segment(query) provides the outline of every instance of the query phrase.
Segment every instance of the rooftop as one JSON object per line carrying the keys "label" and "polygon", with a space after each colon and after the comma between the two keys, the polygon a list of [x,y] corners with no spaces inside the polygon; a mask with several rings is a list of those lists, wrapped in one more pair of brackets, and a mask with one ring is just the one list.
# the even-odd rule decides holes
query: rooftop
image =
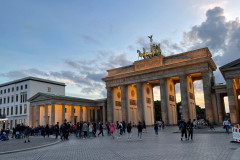
{"label": "rooftop", "polygon": [[66,86],[65,83],[54,81],[40,78],[34,77],[28,76],[30,77],[27,77],[20,79],[12,81],[6,83],[0,84],[0,87],[2,87],[13,84],[22,82],[31,80],[34,81],[42,82],[47,83],[58,85],[62,86]]}

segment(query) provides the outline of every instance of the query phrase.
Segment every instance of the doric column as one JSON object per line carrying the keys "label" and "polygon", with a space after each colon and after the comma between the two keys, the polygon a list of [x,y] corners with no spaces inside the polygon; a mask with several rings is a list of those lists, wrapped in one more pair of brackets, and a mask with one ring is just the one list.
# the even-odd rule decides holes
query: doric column
{"label": "doric column", "polygon": [[39,126],[40,124],[40,105],[36,105],[36,126]]}
{"label": "doric column", "polygon": [[[97,106],[95,106],[95,122],[99,121],[98,120],[97,111]],[[99,117],[99,119],[100,119],[100,118]]]}
{"label": "doric column", "polygon": [[71,123],[74,124],[74,104],[72,104],[71,109]]}
{"label": "doric column", "polygon": [[83,121],[83,107],[82,109],[83,106],[81,104],[80,109],[80,121]]}
{"label": "doric column", "polygon": [[206,119],[210,121],[211,122],[215,121],[214,120],[214,117],[212,105],[211,89],[211,78],[212,76],[210,72],[206,72],[202,73],[203,89],[204,97],[205,105]]}
{"label": "doric column", "polygon": [[143,97],[142,84],[143,83],[140,82],[136,83],[137,97],[137,103],[138,117],[138,121],[142,122],[142,121],[146,119],[144,119],[143,108]]}
{"label": "doric column", "polygon": [[62,104],[62,123],[64,123],[65,117],[65,104]]}
{"label": "doric column", "polygon": [[91,119],[90,118],[91,113],[90,112],[90,106],[87,106],[87,119],[89,123]]}
{"label": "doric column", "polygon": [[162,119],[167,125],[168,123],[168,109],[167,102],[167,98],[166,94],[167,96],[166,85],[166,80],[164,79],[160,79],[160,87],[161,103],[161,107]]}
{"label": "doric column", "polygon": [[55,125],[55,104],[53,102],[51,105],[51,124],[54,125]]}
{"label": "doric column", "polygon": [[128,92],[128,87],[126,85],[122,85],[124,86],[121,86],[121,104],[122,116],[122,120],[126,122],[128,122],[128,104],[127,100]]}
{"label": "doric column", "polygon": [[[32,127],[33,127],[33,107],[30,103],[29,108],[29,126]],[[14,123],[15,123],[15,122],[14,121]]]}
{"label": "doric column", "polygon": [[232,79],[227,79],[226,82],[227,87],[227,91],[229,106],[231,121],[231,123],[238,123],[239,121],[239,114],[237,109],[236,96],[235,98],[236,94],[235,92],[234,94],[234,91]]}
{"label": "doric column", "polygon": [[48,104],[45,104],[44,107],[44,112],[45,124],[46,126],[49,122],[48,121]]}
{"label": "doric column", "polygon": [[103,121],[103,124],[107,123],[105,122],[106,118],[105,109],[105,105],[103,105],[102,107],[102,111],[103,119],[102,117]]}
{"label": "doric column", "polygon": [[113,114],[114,116],[113,111],[113,88],[109,87],[107,89],[107,119],[109,122],[113,122],[114,120]]}
{"label": "doric column", "polygon": [[189,103],[188,88],[187,77],[186,75],[182,75],[181,77],[180,75],[180,82],[181,98],[182,112],[182,116],[185,121],[188,121],[189,117],[190,119],[189,114]]}
{"label": "doric column", "polygon": [[224,115],[222,114],[224,114],[222,108],[223,103],[222,105],[223,100],[222,102],[222,98],[220,94],[221,93],[216,93],[216,100],[217,104],[218,118],[219,123],[222,124],[222,123],[224,119]]}

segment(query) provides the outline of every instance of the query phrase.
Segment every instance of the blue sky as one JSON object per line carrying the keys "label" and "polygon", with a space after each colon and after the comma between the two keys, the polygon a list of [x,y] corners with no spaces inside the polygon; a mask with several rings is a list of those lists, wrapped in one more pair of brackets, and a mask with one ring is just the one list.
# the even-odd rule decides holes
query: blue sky
{"label": "blue sky", "polygon": [[[38,1],[20,0],[10,0],[8,1],[0,0],[0,83],[2,83],[27,76],[35,76],[48,79],[61,81],[67,83],[66,94],[86,98],[103,98],[106,94],[105,85],[100,79],[106,75],[106,70],[130,64],[138,59],[136,50],[148,45],[148,35],[153,35],[153,41],[161,43],[162,49],[165,56],[203,47],[208,47],[212,53],[216,64],[220,66],[240,57],[239,53],[240,47],[240,35],[239,12],[240,2],[233,0],[226,1],[214,0],[204,0],[200,1],[184,0],[149,1],[137,0],[130,0],[112,1],[108,0],[82,1],[44,0]],[[217,82],[225,82],[217,70],[215,74]],[[195,85],[201,92],[201,83]]]}

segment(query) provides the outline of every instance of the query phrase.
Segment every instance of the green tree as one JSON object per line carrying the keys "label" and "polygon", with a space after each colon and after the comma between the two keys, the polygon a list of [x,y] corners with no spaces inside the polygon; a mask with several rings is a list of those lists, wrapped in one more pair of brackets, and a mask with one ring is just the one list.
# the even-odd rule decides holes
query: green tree
{"label": "green tree", "polygon": [[158,101],[154,101],[155,109],[155,116],[157,121],[161,119],[162,118],[161,111],[161,101],[157,100]]}
{"label": "green tree", "polygon": [[196,105],[196,109],[197,119],[206,119],[205,110],[205,108],[202,108],[198,105]]}

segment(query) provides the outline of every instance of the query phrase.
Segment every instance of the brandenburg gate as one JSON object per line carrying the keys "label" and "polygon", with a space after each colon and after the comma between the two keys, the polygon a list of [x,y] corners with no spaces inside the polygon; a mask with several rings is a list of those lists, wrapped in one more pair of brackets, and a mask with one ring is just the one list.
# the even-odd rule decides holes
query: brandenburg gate
{"label": "brandenburg gate", "polygon": [[153,87],[160,86],[162,120],[167,124],[177,124],[177,112],[176,105],[175,84],[180,82],[181,99],[183,110],[183,119],[187,120],[190,119],[197,119],[196,114],[195,103],[194,88],[193,81],[202,79],[206,114],[206,118],[211,122],[216,122],[218,118],[217,112],[213,105],[213,99],[212,88],[214,84],[213,72],[217,68],[212,58],[212,56],[208,48],[204,48],[165,57],[161,53],[160,44],[157,45],[152,43],[152,37],[149,37],[151,42],[151,52],[146,52],[145,48],[142,53],[138,49],[139,57],[144,57],[144,59],[136,61],[131,65],[112,69],[107,71],[108,75],[102,80],[106,82],[107,94],[107,117],[108,121],[121,121],[130,122],[136,125],[140,121],[145,121],[148,126],[154,124],[154,112]]}

